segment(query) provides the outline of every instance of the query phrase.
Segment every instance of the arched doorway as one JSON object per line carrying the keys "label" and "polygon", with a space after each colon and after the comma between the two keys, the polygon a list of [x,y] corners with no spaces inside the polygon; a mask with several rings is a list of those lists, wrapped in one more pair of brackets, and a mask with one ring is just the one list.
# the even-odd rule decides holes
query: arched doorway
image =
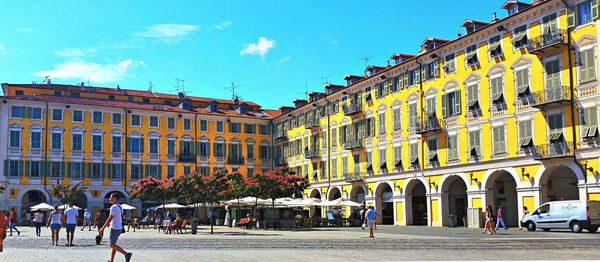
{"label": "arched doorway", "polygon": [[454,218],[453,225],[458,226],[465,226],[462,218],[466,218],[467,205],[467,186],[464,181],[461,177],[456,175],[452,175],[445,180],[442,185],[442,226],[449,226],[449,217],[451,214]]}
{"label": "arched doorway", "polygon": [[79,211],[79,216],[82,217],[83,217],[84,211],[87,207],[88,208],[87,196],[85,194],[81,194],[73,204],[81,208]]}
{"label": "arched doorway", "polygon": [[366,194],[365,190],[363,186],[355,185],[352,190],[350,200],[358,203],[364,206],[365,204],[365,200]]}
{"label": "arched doorway", "polygon": [[498,208],[502,206],[503,213],[503,217],[508,227],[509,226],[518,226],[518,201],[516,187],[516,182],[513,176],[506,171],[502,170],[493,173],[488,179],[485,184],[486,194],[486,203],[492,207],[494,215],[496,213]]}
{"label": "arched doorway", "polygon": [[386,225],[394,225],[393,202],[393,198],[392,200],[393,193],[392,189],[389,184],[385,183],[381,183],[378,187],[376,191],[376,212],[381,215],[377,219],[378,223]]}
{"label": "arched doorway", "polygon": [[111,194],[115,193],[117,197],[119,203],[124,203],[126,202],[126,198],[124,194],[122,192],[118,191],[110,191],[112,192],[107,193],[104,198],[104,209],[110,208],[111,204],[110,203],[109,197],[110,199]]}
{"label": "arched doorway", "polygon": [[25,211],[28,212],[32,206],[42,203],[42,202],[47,203],[47,199],[43,192],[38,190],[30,190],[23,194],[21,202],[21,212]]}
{"label": "arched doorway", "polygon": [[418,179],[414,179],[409,182],[406,189],[405,203],[406,207],[406,221],[407,225],[428,225],[429,216],[428,211],[427,196],[427,192],[424,183]]}
{"label": "arched doorway", "polygon": [[327,195],[329,195],[328,196],[327,200],[331,201],[332,200],[338,199],[342,197],[341,194],[340,190],[336,187],[331,187],[329,191]]}
{"label": "arched doorway", "polygon": [[545,171],[540,181],[541,199],[541,203],[552,201],[569,200],[579,200],[578,176],[568,167],[562,165]]}
{"label": "arched doorway", "polygon": [[[312,217],[322,217],[322,208],[319,206],[311,206],[310,208],[310,212],[309,216]],[[322,199],[320,191],[317,189],[315,189],[311,191],[310,196],[311,198]]]}

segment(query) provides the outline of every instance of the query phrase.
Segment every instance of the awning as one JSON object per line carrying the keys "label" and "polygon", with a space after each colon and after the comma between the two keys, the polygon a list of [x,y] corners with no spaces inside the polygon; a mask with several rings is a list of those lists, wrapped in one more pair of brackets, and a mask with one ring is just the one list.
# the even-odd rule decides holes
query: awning
{"label": "awning", "polygon": [[46,203],[41,203],[36,205],[35,205],[30,208],[31,211],[44,210],[52,210],[53,208],[53,206]]}

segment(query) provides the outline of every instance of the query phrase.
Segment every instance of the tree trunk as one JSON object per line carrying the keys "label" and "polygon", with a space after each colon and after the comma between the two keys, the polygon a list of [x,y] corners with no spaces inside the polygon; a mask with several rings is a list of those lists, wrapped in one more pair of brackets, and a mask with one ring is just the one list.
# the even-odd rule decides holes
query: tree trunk
{"label": "tree trunk", "polygon": [[210,220],[211,232],[211,236],[214,233],[213,228],[213,219],[214,215],[213,210],[213,206],[211,202],[210,211]]}

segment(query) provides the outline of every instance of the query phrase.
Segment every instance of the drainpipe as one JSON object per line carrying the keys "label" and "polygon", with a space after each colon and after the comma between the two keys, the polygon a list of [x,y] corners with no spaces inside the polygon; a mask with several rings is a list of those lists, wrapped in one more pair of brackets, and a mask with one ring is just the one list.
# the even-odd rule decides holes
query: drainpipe
{"label": "drainpipe", "polygon": [[128,109],[124,107],[124,119],[125,117],[124,126],[124,141],[125,147],[123,151],[124,151],[124,162],[125,166],[124,179],[124,183],[123,188],[126,193],[127,191],[127,173],[128,167],[128,149],[127,151],[128,145]]}
{"label": "drainpipe", "polygon": [[327,145],[328,167],[327,171],[328,175],[328,179],[327,182],[328,184],[326,193],[328,194],[331,186],[331,142],[332,144],[331,137],[330,116],[331,115],[330,108],[330,101],[326,100],[327,118],[327,130],[328,128],[327,136],[327,140],[328,144]]}
{"label": "drainpipe", "polygon": [[48,142],[49,122],[49,107],[48,102],[45,102],[46,110],[45,122],[44,143],[44,181],[43,183],[44,187],[44,191],[48,194],[51,206],[53,204],[52,197],[48,189],[47,188],[47,176],[48,176],[47,172],[48,168],[47,169],[48,161]]}
{"label": "drainpipe", "polygon": [[198,114],[195,114],[194,121],[194,141],[193,148],[196,148],[194,165],[194,172],[197,172],[197,157],[199,154],[198,150],[200,149],[198,148],[197,147],[197,137],[198,127],[197,118]]}

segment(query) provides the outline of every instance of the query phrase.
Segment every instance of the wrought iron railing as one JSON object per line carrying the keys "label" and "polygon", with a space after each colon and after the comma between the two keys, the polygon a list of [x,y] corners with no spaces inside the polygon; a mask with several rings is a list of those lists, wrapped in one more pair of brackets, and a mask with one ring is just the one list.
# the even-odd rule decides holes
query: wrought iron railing
{"label": "wrought iron railing", "polygon": [[182,154],[178,156],[179,162],[184,162],[188,163],[191,162],[195,162],[196,160],[196,155],[194,154]]}
{"label": "wrought iron railing", "polygon": [[546,159],[566,157],[573,156],[574,152],[574,147],[573,142],[557,141],[546,144],[536,145],[535,147],[536,151],[536,155],[535,159],[539,160]]}
{"label": "wrought iron railing", "polygon": [[361,139],[352,139],[345,141],[344,145],[344,149],[348,150],[358,148],[362,148],[363,146],[363,140]]}
{"label": "wrought iron railing", "polygon": [[529,39],[528,43],[527,48],[530,53],[534,53],[539,52],[549,47],[555,46],[561,44],[567,44],[567,30],[556,29],[554,30],[550,30],[543,34],[539,36]]}
{"label": "wrought iron railing", "polygon": [[533,107],[537,107],[545,105],[554,103],[558,103],[569,102],[571,99],[571,94],[569,88],[566,86],[560,86],[556,87],[549,87],[544,90],[538,91],[532,93],[533,97]]}
{"label": "wrought iron railing", "polygon": [[344,113],[346,116],[355,114],[363,112],[362,111],[362,104],[360,103],[352,103],[348,105],[344,105],[342,109]]}
{"label": "wrought iron railing", "polygon": [[344,180],[347,182],[357,181],[361,181],[364,177],[360,172],[351,172],[344,175]]}
{"label": "wrought iron railing", "polygon": [[318,148],[312,147],[314,148],[305,150],[305,158],[307,158],[307,159],[320,157],[320,150]]}

